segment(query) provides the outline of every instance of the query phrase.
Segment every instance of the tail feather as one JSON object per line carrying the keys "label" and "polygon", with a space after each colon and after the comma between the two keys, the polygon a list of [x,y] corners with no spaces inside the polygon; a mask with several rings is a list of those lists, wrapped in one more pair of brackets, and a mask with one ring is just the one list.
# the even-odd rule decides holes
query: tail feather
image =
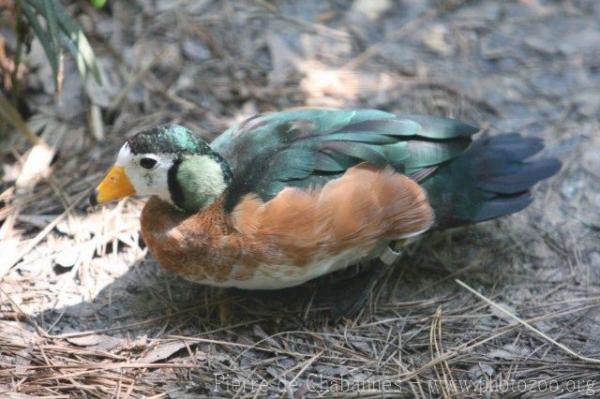
{"label": "tail feather", "polygon": [[527,160],[543,149],[543,142],[536,138],[524,138],[515,132],[476,140],[462,155],[438,168],[436,172],[425,178],[422,184],[428,192],[431,204],[435,211],[438,228],[452,227],[489,220],[520,211],[527,207],[532,201],[530,190],[537,183],[557,173],[562,165],[558,159],[549,159]]}
{"label": "tail feather", "polygon": [[488,137],[474,141],[470,151],[477,152],[479,157],[492,154],[501,154],[511,160],[523,160],[534,155],[539,152],[544,148],[543,141],[538,138],[525,138],[517,133],[509,133],[498,136]]}
{"label": "tail feather", "polygon": [[526,192],[518,195],[503,197],[497,197],[491,200],[483,202],[474,214],[472,221],[476,222],[494,219],[505,215],[518,212],[524,209],[533,202],[533,198],[529,192]]}
{"label": "tail feather", "polygon": [[555,174],[560,167],[560,163],[555,159],[542,159],[542,160],[531,162],[524,162],[519,165],[507,165],[507,174],[488,177],[477,184],[479,188],[493,193],[502,194],[513,194],[528,190],[534,185],[540,181],[545,179]]}

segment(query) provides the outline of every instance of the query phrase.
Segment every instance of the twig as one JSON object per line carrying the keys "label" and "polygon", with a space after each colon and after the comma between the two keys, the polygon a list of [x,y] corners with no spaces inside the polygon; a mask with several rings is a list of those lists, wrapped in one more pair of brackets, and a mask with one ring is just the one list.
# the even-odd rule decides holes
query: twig
{"label": "twig", "polygon": [[289,386],[293,386],[295,381],[305,372],[307,368],[311,366],[315,361],[319,359],[324,352],[324,350],[321,350],[320,352],[316,354],[311,358],[306,360],[304,364],[302,366],[300,370],[292,379],[289,383]]}
{"label": "twig", "polygon": [[21,317],[22,317],[32,326],[33,326],[36,331],[40,336],[45,337],[49,337],[46,331],[40,327],[38,323],[20,308],[20,307],[0,286],[0,294],[3,294],[15,309],[19,312]]}
{"label": "twig", "polygon": [[[51,365],[29,366],[25,365],[19,367],[23,370],[42,370],[53,369],[57,370],[66,369],[77,369],[81,368],[87,370],[67,375],[61,376],[61,378],[77,376],[86,373],[94,372],[98,370],[129,369],[136,369],[145,368],[149,369],[180,368],[198,368],[197,364],[153,363],[140,363],[125,362],[121,363],[114,363],[100,364],[96,363],[84,364],[63,364]],[[50,380],[56,378],[53,376],[37,380],[39,381]],[[0,362],[0,366],[5,367],[8,365]],[[3,371],[11,371],[8,368]]]}
{"label": "twig", "polygon": [[494,302],[478,292],[459,279],[455,279],[455,282],[485,302],[509,316],[537,335],[559,348],[570,355],[578,359],[589,363],[600,364],[600,359],[593,358],[582,355],[574,351],[565,345],[560,343],[534,327],[529,323],[516,315],[501,305]]}
{"label": "twig", "polygon": [[32,239],[29,242],[25,248],[16,256],[7,260],[5,264],[0,264],[0,281],[10,270],[13,267],[25,256],[37,246],[68,214],[86,197],[87,199],[88,193],[84,191],[75,200],[63,213],[58,216],[41,231]]}

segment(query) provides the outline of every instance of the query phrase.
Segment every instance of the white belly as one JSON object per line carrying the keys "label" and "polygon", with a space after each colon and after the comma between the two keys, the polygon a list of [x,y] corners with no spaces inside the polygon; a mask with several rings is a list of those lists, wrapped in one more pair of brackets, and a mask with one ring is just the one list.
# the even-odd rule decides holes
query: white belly
{"label": "white belly", "polygon": [[[233,287],[241,289],[258,290],[273,290],[286,288],[302,284],[313,279],[345,268],[363,261],[379,257],[383,251],[391,242],[383,241],[374,247],[357,246],[333,256],[326,256],[322,259],[302,266],[286,264],[282,265],[262,264],[257,267],[249,278],[239,279],[231,278],[220,282],[208,279],[193,281],[198,283],[220,287]],[[420,234],[426,230],[405,237],[401,237],[396,240],[402,247],[420,239]],[[241,266],[235,266],[230,276],[241,275],[243,270]]]}
{"label": "white belly", "polygon": [[[299,285],[310,280],[335,271],[342,269],[366,259],[373,257],[373,255],[365,256],[365,248],[357,247],[345,251],[335,256],[329,256],[321,260],[301,266],[293,265],[284,265],[262,264],[258,266],[250,278],[242,279],[235,279],[231,278],[225,281],[219,282],[211,280],[193,280],[198,283],[221,287],[233,287],[243,289],[262,289],[266,290],[281,289]],[[231,274],[232,276],[236,274],[236,269],[240,266],[236,266]]]}

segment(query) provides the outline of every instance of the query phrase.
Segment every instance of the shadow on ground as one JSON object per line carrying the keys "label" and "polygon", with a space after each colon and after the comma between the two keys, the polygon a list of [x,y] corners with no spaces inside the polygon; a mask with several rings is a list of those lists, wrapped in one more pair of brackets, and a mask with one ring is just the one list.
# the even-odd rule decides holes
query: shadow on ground
{"label": "shadow on ground", "polygon": [[[366,266],[328,275],[296,287],[280,290],[251,291],[234,289],[221,289],[199,285],[163,271],[151,256],[147,256],[133,263],[125,273],[107,285],[90,301],[45,311],[36,316],[43,326],[53,326],[48,332],[54,334],[99,331],[120,336],[127,332],[133,337],[139,334],[150,337],[154,336],[196,334],[205,332],[207,328],[226,328],[240,324],[260,323],[266,329],[275,332],[298,328],[318,328],[328,325],[333,328],[344,324],[344,320],[335,321],[330,318],[330,304],[321,302],[317,293],[356,279],[356,274]],[[500,291],[511,271],[498,269],[499,257],[495,261],[488,255],[495,253],[503,257],[507,250],[505,241],[492,236],[494,228],[492,223],[488,228],[479,226],[445,233],[433,233],[411,247],[398,263],[388,270],[367,304],[359,314],[361,318],[352,322],[361,323],[396,310],[401,310],[408,304],[425,300],[433,304],[454,296],[458,287],[453,278],[459,277],[469,283],[474,279],[479,286],[494,286]],[[482,248],[483,241],[489,244]]]}

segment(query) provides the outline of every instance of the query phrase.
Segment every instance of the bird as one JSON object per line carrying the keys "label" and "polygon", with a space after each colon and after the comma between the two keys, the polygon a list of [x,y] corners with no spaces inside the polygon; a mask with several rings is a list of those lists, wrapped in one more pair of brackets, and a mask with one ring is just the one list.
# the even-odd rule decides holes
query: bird
{"label": "bird", "polygon": [[[151,254],[164,269],[201,284],[250,290],[272,290],[293,287],[361,262],[372,262],[380,267],[394,263],[405,243],[423,237],[425,233],[484,222],[521,211],[533,201],[531,190],[535,184],[556,174],[562,166],[556,158],[531,158],[545,147],[541,139],[508,132],[473,139],[480,129],[468,123],[442,116],[404,115],[371,109],[298,108],[252,116],[226,130],[210,143],[184,126],[173,124],[160,125],[142,130],[127,140],[120,149],[115,164],[89,197],[93,206],[133,195],[150,196],[141,213],[141,235]],[[381,274],[377,272],[374,277],[358,283],[367,291]],[[364,303],[366,292],[355,302]],[[355,303],[345,310],[356,309]],[[351,296],[342,289],[342,296]]]}

